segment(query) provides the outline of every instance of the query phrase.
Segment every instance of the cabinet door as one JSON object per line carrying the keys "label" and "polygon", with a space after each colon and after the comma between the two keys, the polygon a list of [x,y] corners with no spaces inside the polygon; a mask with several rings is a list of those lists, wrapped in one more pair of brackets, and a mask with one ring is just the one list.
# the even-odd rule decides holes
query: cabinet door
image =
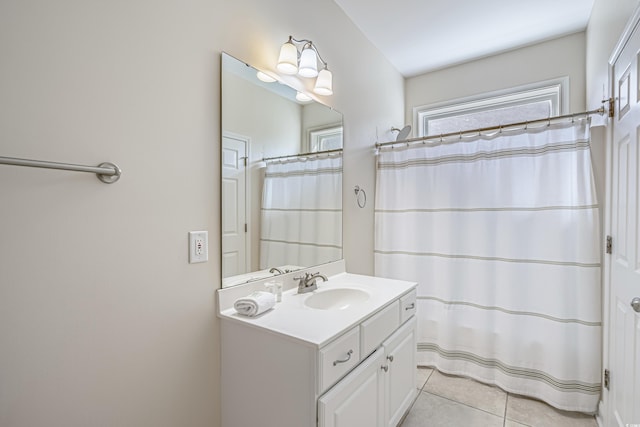
{"label": "cabinet door", "polygon": [[384,372],[382,368],[385,356],[383,349],[381,347],[325,394],[318,399],[318,427],[384,427]]}
{"label": "cabinet door", "polygon": [[417,394],[416,381],[416,318],[414,317],[407,322],[383,344],[385,351],[384,365],[389,366],[386,375],[385,388],[386,400],[385,413],[386,427],[396,427],[406,411],[410,407]]}

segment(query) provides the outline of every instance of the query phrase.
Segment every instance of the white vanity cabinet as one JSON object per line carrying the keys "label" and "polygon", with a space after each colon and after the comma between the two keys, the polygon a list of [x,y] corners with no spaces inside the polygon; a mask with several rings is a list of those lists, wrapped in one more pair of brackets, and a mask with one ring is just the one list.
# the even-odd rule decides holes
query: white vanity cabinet
{"label": "white vanity cabinet", "polygon": [[398,331],[383,344],[385,351],[385,366],[389,367],[385,372],[385,426],[396,427],[417,395],[416,380],[416,351],[417,343],[416,326],[417,322],[415,317],[411,317]]}
{"label": "white vanity cabinet", "polygon": [[[300,295],[291,290],[273,310],[255,318],[240,317],[220,294],[221,342],[221,375],[222,427],[396,427],[416,397],[416,325],[415,316],[416,298],[415,283],[344,273],[319,286],[318,292],[335,287],[351,287],[366,290],[370,295],[370,299],[350,310],[313,310],[303,306],[308,295]],[[233,297],[241,293],[238,289],[234,291]]]}
{"label": "white vanity cabinet", "polygon": [[385,372],[380,368],[384,365],[385,357],[383,348],[380,348],[364,361],[352,372],[318,400],[318,427],[382,427],[384,423],[385,402],[384,377]]}
{"label": "white vanity cabinet", "polygon": [[318,400],[318,427],[396,427],[415,398],[417,392],[416,385],[416,318],[411,318],[389,338],[369,357]]}

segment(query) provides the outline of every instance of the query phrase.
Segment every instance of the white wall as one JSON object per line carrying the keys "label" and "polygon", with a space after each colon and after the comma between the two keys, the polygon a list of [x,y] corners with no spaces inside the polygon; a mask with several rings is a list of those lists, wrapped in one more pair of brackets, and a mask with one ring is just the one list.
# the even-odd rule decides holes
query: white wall
{"label": "white wall", "polygon": [[[88,2],[77,0],[2,0],[0,8],[0,155],[86,164],[114,161],[125,171],[119,182],[106,186],[89,174],[0,166],[0,423],[3,427],[119,425],[144,426],[219,426],[219,331],[214,309],[215,291],[220,285],[219,236],[220,54],[223,50],[261,68],[274,68],[279,46],[290,35],[314,40],[334,73],[334,96],[326,101],[345,115],[345,256],[351,272],[373,272],[373,204],[359,211],[351,194],[354,184],[373,190],[374,160],[371,150],[377,131],[403,121],[403,79],[362,36],[331,0],[293,2],[285,0],[213,0]],[[210,262],[191,265],[187,264],[187,231],[209,229]]]}
{"label": "white wall", "polygon": [[569,76],[570,82],[570,111],[583,111],[585,104],[585,34],[582,32],[501,54],[485,58],[407,79],[405,88],[406,94],[405,119],[407,123],[413,123],[412,111],[413,107],[451,100],[557,78]]}

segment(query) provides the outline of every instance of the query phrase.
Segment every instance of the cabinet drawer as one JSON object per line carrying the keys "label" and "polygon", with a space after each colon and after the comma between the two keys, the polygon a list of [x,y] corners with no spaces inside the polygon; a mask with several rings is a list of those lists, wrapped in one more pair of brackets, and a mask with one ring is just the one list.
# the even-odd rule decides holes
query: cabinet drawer
{"label": "cabinet drawer", "polygon": [[398,299],[362,323],[360,327],[361,329],[361,353],[364,358],[372,352],[393,332],[397,329],[400,323],[399,308],[399,301]]}
{"label": "cabinet drawer", "polygon": [[417,291],[413,290],[404,296],[400,300],[400,323],[402,324],[416,313],[417,305],[416,296],[417,298]]}
{"label": "cabinet drawer", "polygon": [[319,392],[321,393],[327,389],[359,363],[360,357],[360,335],[359,328],[355,327],[319,350]]}

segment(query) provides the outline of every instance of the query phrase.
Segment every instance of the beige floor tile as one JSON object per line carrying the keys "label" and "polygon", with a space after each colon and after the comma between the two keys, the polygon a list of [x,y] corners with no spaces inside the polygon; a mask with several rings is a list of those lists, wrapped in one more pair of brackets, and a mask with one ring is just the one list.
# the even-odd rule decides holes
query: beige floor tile
{"label": "beige floor tile", "polygon": [[503,417],[506,403],[506,393],[498,388],[483,384],[467,378],[452,376],[443,374],[435,370],[427,382],[423,390],[491,413]]}
{"label": "beige floor tile", "polygon": [[506,419],[505,422],[504,427],[530,427],[530,426],[516,422],[515,421]]}
{"label": "beige floor tile", "polygon": [[429,378],[433,371],[433,369],[424,367],[418,367],[417,372],[417,387],[420,391],[422,389]]}
{"label": "beige floor tile", "polygon": [[509,395],[507,401],[507,407],[506,418],[532,427],[598,427],[594,417],[584,414],[579,413],[562,411],[554,408],[540,401],[518,396]]}
{"label": "beige floor tile", "polygon": [[420,394],[413,407],[400,427],[451,427],[455,426],[474,427],[503,427],[503,418],[488,413],[423,391]]}

